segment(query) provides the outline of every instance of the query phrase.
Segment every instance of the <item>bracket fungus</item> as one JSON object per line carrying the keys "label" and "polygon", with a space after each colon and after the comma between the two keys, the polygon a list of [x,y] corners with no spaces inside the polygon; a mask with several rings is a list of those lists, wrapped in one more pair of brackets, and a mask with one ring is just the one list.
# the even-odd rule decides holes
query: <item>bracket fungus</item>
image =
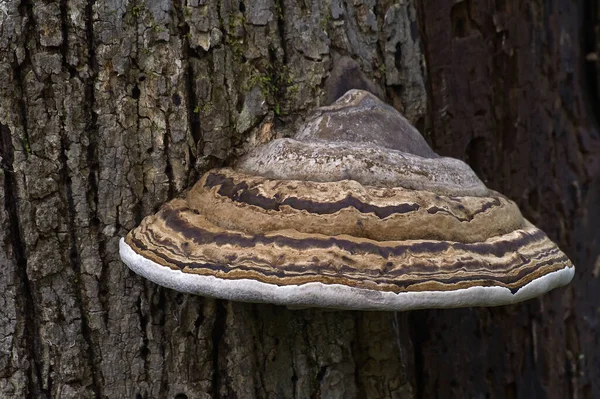
{"label": "bracket fungus", "polygon": [[570,282],[575,269],[564,253],[540,230],[524,219],[515,203],[485,186],[463,161],[437,156],[419,133],[399,112],[367,92],[352,89],[332,105],[315,110],[294,137],[277,139],[248,153],[232,168],[211,169],[183,196],[164,204],[158,213],[147,217],[119,243],[121,258],[132,270],[158,284],[183,292],[240,301],[273,303],[296,307],[319,307],[343,309],[392,310],[504,305],[528,299]]}

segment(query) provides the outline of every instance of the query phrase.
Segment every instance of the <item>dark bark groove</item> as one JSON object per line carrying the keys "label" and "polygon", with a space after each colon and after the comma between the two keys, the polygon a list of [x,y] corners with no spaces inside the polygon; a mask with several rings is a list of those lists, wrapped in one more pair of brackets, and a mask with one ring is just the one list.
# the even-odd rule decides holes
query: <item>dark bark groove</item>
{"label": "dark bark groove", "polygon": [[1,144],[0,153],[3,161],[4,183],[5,201],[4,206],[9,216],[11,244],[11,251],[15,259],[20,282],[19,307],[20,315],[24,318],[25,330],[25,338],[30,367],[28,373],[28,397],[50,397],[49,393],[41,388],[40,360],[38,356],[38,327],[35,315],[36,311],[32,291],[27,273],[27,259],[24,253],[24,245],[21,236],[17,206],[18,197],[15,192],[15,184],[12,170],[13,156],[11,133],[7,126],[0,123]]}
{"label": "dark bark groove", "polygon": [[[69,238],[70,243],[69,256],[70,266],[72,267],[74,276],[81,276],[81,260],[77,245],[77,239],[75,215],[75,205],[73,197],[71,179],[69,175],[67,160],[68,144],[68,139],[64,136],[61,140],[61,153],[60,157],[61,165],[61,177],[64,184],[64,193],[67,203]],[[91,374],[92,384],[90,388],[94,393],[95,399],[100,399],[102,396],[96,364],[98,357],[94,349],[95,345],[92,339],[92,333],[89,324],[88,316],[89,312],[89,306],[85,302],[85,290],[83,286],[79,284],[77,279],[73,280],[73,291],[76,297],[77,305],[81,315],[81,332],[86,343],[87,348],[86,357]]]}

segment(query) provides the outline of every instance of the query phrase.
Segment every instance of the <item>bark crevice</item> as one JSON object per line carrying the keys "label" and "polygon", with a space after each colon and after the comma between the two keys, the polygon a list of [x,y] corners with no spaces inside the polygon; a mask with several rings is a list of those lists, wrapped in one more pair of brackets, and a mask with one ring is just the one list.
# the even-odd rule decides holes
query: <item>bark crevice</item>
{"label": "bark crevice", "polygon": [[25,247],[21,231],[18,207],[19,197],[17,193],[18,189],[13,169],[14,156],[11,132],[7,126],[0,123],[0,154],[3,164],[5,201],[3,205],[9,217],[10,233],[10,244],[17,268],[18,278],[20,282],[19,313],[24,318],[24,336],[29,362],[28,382],[29,396],[35,398],[50,398],[50,391],[42,389],[41,367],[39,333],[39,326],[36,316],[36,309],[34,296],[27,270],[27,258],[25,254]]}
{"label": "bark crevice", "polygon": [[[182,0],[173,0],[176,13],[176,18],[178,37],[183,47],[182,56],[182,60],[184,67],[184,83],[188,122],[188,128],[194,142],[194,146],[190,151],[190,161],[191,165],[196,165],[197,159],[202,155],[203,142],[199,114],[199,105],[196,96],[195,88],[193,58],[198,58],[199,54],[190,45],[190,27],[185,17],[183,10],[184,5]],[[194,175],[194,168],[190,168],[188,176],[188,182]]]}
{"label": "bark crevice", "polygon": [[222,349],[222,344],[225,337],[226,329],[227,309],[221,300],[216,300],[215,318],[211,333],[212,349],[212,371],[211,394],[214,399],[222,398],[221,391],[221,385],[225,382],[226,376],[221,374],[224,372],[224,368],[221,364],[221,360],[220,353]]}
{"label": "bark crevice", "polygon": [[[67,138],[63,136],[61,139],[61,150],[60,154],[61,170],[61,179],[64,183],[66,201],[67,205],[69,237],[69,259],[73,272],[74,276],[81,276],[81,260],[77,244],[77,233],[76,212],[72,189],[72,181],[69,174],[68,157],[69,142]],[[86,292],[82,282],[78,277],[73,280],[75,297],[81,317],[81,328],[82,336],[86,344],[86,358],[91,376],[92,383],[90,388],[97,399],[101,398],[101,390],[99,380],[99,371],[96,365],[96,353],[92,331],[89,324],[89,307],[85,298]],[[63,116],[61,116],[61,129],[64,135],[65,128]]]}

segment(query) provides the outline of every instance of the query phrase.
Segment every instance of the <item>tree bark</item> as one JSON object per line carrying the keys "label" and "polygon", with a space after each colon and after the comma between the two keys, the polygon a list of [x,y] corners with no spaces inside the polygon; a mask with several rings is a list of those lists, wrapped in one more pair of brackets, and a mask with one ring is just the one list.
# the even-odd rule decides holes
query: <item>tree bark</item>
{"label": "tree bark", "polygon": [[[600,319],[600,143],[597,63],[597,6],[594,1],[546,0],[423,1],[165,0],[130,1],[26,0],[0,3],[0,204],[0,397],[121,398],[233,398],[592,397],[600,396],[600,354],[596,329]],[[547,232],[564,249],[578,267],[574,283],[538,299],[502,308],[415,311],[402,313],[292,310],[277,306],[237,303],[186,295],[153,284],[131,273],[118,257],[118,239],[166,201],[182,192],[210,167],[229,164],[250,147],[293,130],[308,110],[332,100],[337,94],[354,87],[369,88],[407,115],[439,154],[465,159],[488,185],[517,201],[525,216]]]}

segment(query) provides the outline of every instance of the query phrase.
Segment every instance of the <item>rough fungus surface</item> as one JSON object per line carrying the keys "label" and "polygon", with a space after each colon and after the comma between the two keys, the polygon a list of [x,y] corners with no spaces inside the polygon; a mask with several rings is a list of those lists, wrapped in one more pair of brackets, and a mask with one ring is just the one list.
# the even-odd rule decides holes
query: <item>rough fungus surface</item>
{"label": "rough fungus surface", "polygon": [[233,300],[282,304],[290,306],[348,309],[390,310],[504,305],[528,299],[569,282],[575,273],[572,263],[545,234],[523,218],[515,203],[486,188],[463,161],[437,156],[404,117],[368,92],[352,89],[332,105],[317,110],[292,139],[279,139],[246,155],[234,169],[216,169],[206,173],[184,197],[170,201],[155,215],[149,216],[121,242],[121,257],[133,271],[157,283],[184,292]]}

